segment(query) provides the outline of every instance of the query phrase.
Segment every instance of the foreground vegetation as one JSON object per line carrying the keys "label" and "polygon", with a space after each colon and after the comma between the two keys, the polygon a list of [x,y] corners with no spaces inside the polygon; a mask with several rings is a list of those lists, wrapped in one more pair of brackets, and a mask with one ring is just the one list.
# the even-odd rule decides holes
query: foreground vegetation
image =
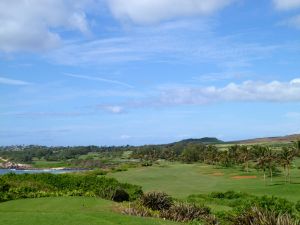
{"label": "foreground vegetation", "polygon": [[[176,200],[164,193],[158,192],[153,192],[147,193],[142,196],[136,201],[123,209],[124,213],[131,215],[153,217],[163,218],[178,222],[197,222],[208,225],[222,224],[235,225],[243,224],[256,225],[298,225],[299,223],[300,201],[295,204],[286,200],[281,198],[264,196],[258,197],[244,193],[230,191],[228,192],[214,192],[208,195],[191,196],[187,202]],[[212,201],[231,206],[232,210],[223,211],[219,211],[212,213],[210,208],[204,205],[203,200]]]}
{"label": "foreground vegetation", "polygon": [[119,202],[133,200],[142,195],[141,187],[125,183],[120,183],[116,180],[111,178],[100,177],[96,174],[60,174],[56,175],[52,174],[27,174],[17,175],[13,173],[0,176],[0,201],[5,201],[23,198],[34,198],[58,196],[77,196],[98,197]]}
{"label": "foreground vegetation", "polygon": [[0,224],[3,225],[100,225],[142,225],[174,225],[178,223],[157,219],[136,217],[123,215],[117,211],[118,205],[110,201],[97,198],[85,197],[50,197],[52,198],[28,199],[24,199],[5,202],[0,204]]}

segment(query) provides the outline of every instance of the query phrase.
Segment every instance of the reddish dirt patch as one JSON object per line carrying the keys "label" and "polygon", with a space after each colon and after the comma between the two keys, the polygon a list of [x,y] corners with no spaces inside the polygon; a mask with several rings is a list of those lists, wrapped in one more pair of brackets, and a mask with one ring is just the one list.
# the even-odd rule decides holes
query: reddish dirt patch
{"label": "reddish dirt patch", "polygon": [[234,176],[230,178],[234,179],[255,179],[258,177],[256,176]]}
{"label": "reddish dirt patch", "polygon": [[216,176],[223,176],[225,174],[223,173],[214,173],[211,175]]}

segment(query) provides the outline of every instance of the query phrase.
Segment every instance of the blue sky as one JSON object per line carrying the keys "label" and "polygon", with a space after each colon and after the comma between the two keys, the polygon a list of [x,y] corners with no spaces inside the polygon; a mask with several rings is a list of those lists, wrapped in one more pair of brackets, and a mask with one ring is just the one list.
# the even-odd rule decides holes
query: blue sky
{"label": "blue sky", "polygon": [[300,133],[300,0],[94,0],[1,0],[0,8],[0,145],[23,144],[64,145],[113,145],[166,143],[187,138],[213,136],[225,140],[234,140],[265,136],[273,136]]}

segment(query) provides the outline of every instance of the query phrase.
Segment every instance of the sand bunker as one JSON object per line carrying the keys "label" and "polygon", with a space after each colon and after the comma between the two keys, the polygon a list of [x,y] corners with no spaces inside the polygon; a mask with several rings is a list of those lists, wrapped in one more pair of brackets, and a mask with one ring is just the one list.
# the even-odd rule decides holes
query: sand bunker
{"label": "sand bunker", "polygon": [[230,178],[234,179],[255,179],[258,177],[256,176],[234,176]]}

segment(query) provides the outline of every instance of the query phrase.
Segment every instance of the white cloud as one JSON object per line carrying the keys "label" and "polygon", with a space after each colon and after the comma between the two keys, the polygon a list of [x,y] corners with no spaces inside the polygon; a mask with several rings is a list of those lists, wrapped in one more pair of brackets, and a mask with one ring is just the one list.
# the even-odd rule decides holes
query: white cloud
{"label": "white cloud", "polygon": [[69,0],[0,0],[0,51],[8,52],[21,51],[39,51],[53,48],[58,46],[61,42],[61,38],[57,30],[62,28],[69,30],[78,30],[83,33],[88,33],[89,29],[85,11],[88,5],[92,4],[93,0],[77,0],[76,2]]}
{"label": "white cloud", "polygon": [[129,20],[138,23],[143,24],[159,22],[160,21],[177,17],[199,15],[205,15],[210,14],[218,10],[223,8],[233,2],[233,0],[125,0],[108,0],[109,6],[113,14],[117,19],[124,20]]}
{"label": "white cloud", "polygon": [[10,85],[30,85],[31,83],[25,81],[12,79],[7,78],[3,77],[0,77],[0,86],[1,84]]}
{"label": "white cloud", "polygon": [[213,102],[230,101],[255,102],[255,101],[272,102],[300,102],[300,79],[295,79],[289,82],[284,82],[274,81],[267,83],[261,82],[247,81],[240,84],[231,83],[224,87],[217,87],[213,86],[205,87],[179,87],[167,88],[161,91],[160,101],[162,105],[193,104],[204,104]]}
{"label": "white cloud", "polygon": [[291,10],[297,8],[299,8],[300,6],[300,0],[273,0],[274,3],[276,8],[279,10]]}

